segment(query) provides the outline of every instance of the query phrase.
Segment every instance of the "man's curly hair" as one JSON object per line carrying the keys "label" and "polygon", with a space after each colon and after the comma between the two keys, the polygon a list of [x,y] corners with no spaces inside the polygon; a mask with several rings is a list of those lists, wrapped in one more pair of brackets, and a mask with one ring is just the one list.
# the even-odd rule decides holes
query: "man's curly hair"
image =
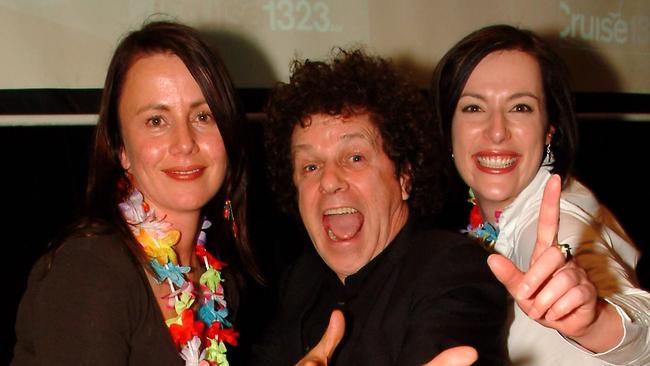
{"label": "man's curly hair", "polygon": [[408,204],[411,212],[420,215],[431,215],[438,209],[442,201],[441,192],[441,160],[438,156],[440,146],[438,137],[433,133],[430,108],[423,94],[402,75],[390,61],[379,57],[368,56],[360,49],[351,50],[335,49],[329,62],[293,60],[289,83],[279,83],[272,92],[266,108],[265,142],[271,186],[278,199],[282,209],[290,213],[297,213],[297,191],[292,179],[293,165],[291,145],[293,129],[297,126],[307,127],[311,122],[310,116],[317,114],[348,117],[367,113],[381,134],[384,151],[394,164],[397,177],[403,169],[410,169],[411,189]]}

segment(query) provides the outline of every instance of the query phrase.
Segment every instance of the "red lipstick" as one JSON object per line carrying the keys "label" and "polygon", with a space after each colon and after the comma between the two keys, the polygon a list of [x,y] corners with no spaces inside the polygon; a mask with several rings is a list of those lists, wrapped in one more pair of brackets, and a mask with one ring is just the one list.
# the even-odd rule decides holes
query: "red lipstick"
{"label": "red lipstick", "polygon": [[513,171],[516,167],[520,159],[521,155],[517,153],[508,151],[482,151],[472,155],[472,157],[477,167],[480,171],[490,174],[504,174]]}
{"label": "red lipstick", "polygon": [[182,167],[174,167],[162,170],[166,175],[173,179],[181,181],[189,181],[197,179],[202,176],[206,168],[202,166],[184,166]]}

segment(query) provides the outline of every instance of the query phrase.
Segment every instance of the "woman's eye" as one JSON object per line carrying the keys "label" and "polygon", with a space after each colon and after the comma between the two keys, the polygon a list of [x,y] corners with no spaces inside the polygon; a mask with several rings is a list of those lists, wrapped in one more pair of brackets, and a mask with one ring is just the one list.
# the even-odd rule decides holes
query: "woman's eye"
{"label": "woman's eye", "polygon": [[201,122],[208,122],[212,119],[210,113],[206,112],[199,112],[197,115],[196,119]]}
{"label": "woman's eye", "polygon": [[153,127],[157,127],[163,124],[163,118],[160,116],[153,116],[147,119],[147,125],[149,125]]}
{"label": "woman's eye", "polygon": [[512,110],[516,112],[532,112],[533,110],[531,107],[525,104],[518,104],[514,106]]}
{"label": "woman's eye", "polygon": [[462,108],[462,112],[467,112],[471,113],[475,112],[479,112],[481,111],[480,106],[472,104],[474,105],[469,105]]}
{"label": "woman's eye", "polygon": [[353,162],[359,162],[363,160],[363,156],[359,154],[355,154],[351,156],[350,159]]}

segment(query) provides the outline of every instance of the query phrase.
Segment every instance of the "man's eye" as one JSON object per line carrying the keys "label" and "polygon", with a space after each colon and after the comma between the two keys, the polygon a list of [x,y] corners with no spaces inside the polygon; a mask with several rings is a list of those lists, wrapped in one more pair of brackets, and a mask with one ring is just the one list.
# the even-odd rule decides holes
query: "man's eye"
{"label": "man's eye", "polygon": [[306,172],[312,172],[316,170],[317,168],[318,167],[314,164],[308,164],[303,167],[303,170]]}

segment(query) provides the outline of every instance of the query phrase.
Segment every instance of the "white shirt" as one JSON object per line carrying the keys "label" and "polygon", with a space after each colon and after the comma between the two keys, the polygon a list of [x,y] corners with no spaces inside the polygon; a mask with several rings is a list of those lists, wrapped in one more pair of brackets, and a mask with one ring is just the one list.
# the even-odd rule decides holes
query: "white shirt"
{"label": "white shirt", "polygon": [[[621,316],[624,327],[624,336],[619,344],[607,352],[596,354],[584,349],[574,342],[565,338],[553,329],[547,328],[526,316],[518,306],[514,306],[514,317],[508,337],[508,352],[513,365],[619,365],[650,365],[650,294],[638,288],[634,273],[639,253],[610,211],[599,203],[591,191],[576,180],[571,180],[562,191],[560,203],[560,225],[557,242],[569,244],[578,263],[585,270],[597,289],[599,296],[614,305]],[[499,219],[500,232],[494,250],[508,257],[523,271],[527,271],[536,239],[538,214],[545,185],[551,175],[549,167],[541,167],[534,179],[502,213]]]}

